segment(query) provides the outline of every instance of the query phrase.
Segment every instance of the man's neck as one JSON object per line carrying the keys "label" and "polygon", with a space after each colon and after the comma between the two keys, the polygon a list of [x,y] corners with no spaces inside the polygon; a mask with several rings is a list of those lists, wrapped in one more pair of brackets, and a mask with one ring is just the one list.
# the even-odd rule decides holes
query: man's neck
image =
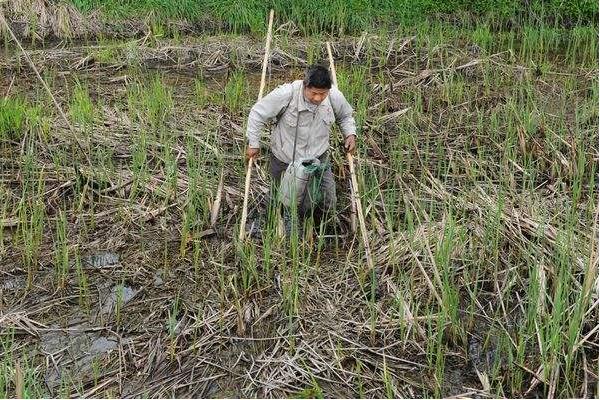
{"label": "man's neck", "polygon": [[302,94],[303,100],[309,110],[314,111],[318,106],[318,105],[313,103],[309,100],[306,97],[303,90]]}

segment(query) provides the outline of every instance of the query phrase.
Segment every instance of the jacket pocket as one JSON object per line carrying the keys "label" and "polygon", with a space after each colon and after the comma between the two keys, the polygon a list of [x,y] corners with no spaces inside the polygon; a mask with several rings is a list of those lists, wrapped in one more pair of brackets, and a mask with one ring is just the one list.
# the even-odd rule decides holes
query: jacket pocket
{"label": "jacket pocket", "polygon": [[282,119],[285,125],[289,127],[295,128],[297,125],[298,120],[297,111],[295,112],[289,111],[284,114]]}
{"label": "jacket pocket", "polygon": [[331,109],[327,109],[322,112],[322,119],[324,124],[328,127],[330,127],[333,123],[335,120],[335,118]]}

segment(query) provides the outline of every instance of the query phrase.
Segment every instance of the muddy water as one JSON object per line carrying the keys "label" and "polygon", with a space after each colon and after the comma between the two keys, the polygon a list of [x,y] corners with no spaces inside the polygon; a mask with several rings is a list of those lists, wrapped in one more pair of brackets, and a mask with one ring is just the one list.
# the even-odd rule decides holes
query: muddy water
{"label": "muddy water", "polygon": [[133,299],[137,292],[137,290],[127,286],[115,285],[108,292],[104,297],[102,306],[100,312],[104,314],[109,314],[115,312],[117,307],[121,307],[126,305],[131,299]]}
{"label": "muddy water", "polygon": [[99,333],[93,332],[93,328],[86,323],[82,323],[63,330],[56,326],[50,326],[52,330],[41,335],[40,340],[41,350],[53,367],[48,369],[45,376],[46,383],[50,388],[59,385],[73,373],[83,377],[95,374],[94,367],[97,358],[107,355],[118,347],[118,342],[116,338]]}
{"label": "muddy water", "polygon": [[105,252],[101,252],[87,256],[82,259],[82,263],[84,267],[97,268],[116,267],[119,263],[119,255],[116,253],[107,251]]}
{"label": "muddy water", "polygon": [[[44,375],[45,383],[51,391],[76,377],[77,380],[94,378],[94,374],[102,374],[98,369],[103,359],[112,357],[111,353],[119,347],[119,336],[103,323],[114,316],[118,309],[122,312],[124,308],[132,301],[139,292],[137,288],[124,284],[115,284],[112,279],[105,279],[102,283],[98,283],[97,289],[99,294],[97,303],[92,304],[88,312],[77,311],[69,316],[65,316],[66,321],[41,327],[38,340],[40,355],[44,357],[48,366]],[[101,275],[106,271],[122,267],[119,253],[108,251],[103,251],[83,256],[81,260],[82,267],[91,273],[95,271]],[[26,290],[26,275],[17,275],[0,280],[0,295],[21,292]],[[45,271],[39,271],[40,276]],[[52,274],[51,269],[48,273]]]}

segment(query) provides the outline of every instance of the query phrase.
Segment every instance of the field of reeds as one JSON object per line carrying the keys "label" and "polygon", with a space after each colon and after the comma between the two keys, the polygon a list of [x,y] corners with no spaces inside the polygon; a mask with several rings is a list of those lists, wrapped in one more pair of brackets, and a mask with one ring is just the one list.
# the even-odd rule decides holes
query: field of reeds
{"label": "field of reeds", "polygon": [[[247,241],[237,240],[245,185],[245,121],[258,92],[266,22],[262,8],[246,20],[224,14],[213,20],[220,30],[202,33],[190,23],[173,23],[169,17],[189,17],[163,6],[143,20],[129,20],[112,26],[114,37],[101,29],[76,24],[100,2],[78,0],[32,13],[27,21],[20,0],[0,6],[25,49],[24,54],[3,28],[0,67],[0,397],[455,397],[598,397],[598,26],[577,14],[550,24],[532,17],[503,26],[505,19],[472,19],[463,26],[454,22],[422,23],[390,30],[389,21],[379,29],[345,16],[335,21],[278,9],[267,76],[267,91],[302,76],[305,65],[328,59],[324,41],[331,42],[340,88],[354,107],[359,134],[356,168],[375,269],[368,272],[362,240],[349,229],[350,202],[349,177],[337,130],[332,137],[332,163],[338,186],[338,221],[326,228],[307,219],[305,233],[281,239],[269,197],[268,138],[251,180]],[[28,61],[35,65],[53,97],[43,87]]]}

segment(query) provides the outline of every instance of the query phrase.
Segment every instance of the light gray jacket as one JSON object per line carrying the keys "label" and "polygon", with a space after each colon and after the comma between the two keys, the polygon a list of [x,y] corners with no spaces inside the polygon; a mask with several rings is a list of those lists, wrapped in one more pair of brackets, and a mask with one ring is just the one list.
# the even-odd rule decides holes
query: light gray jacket
{"label": "light gray jacket", "polygon": [[344,136],[356,135],[356,125],[353,116],[353,109],[339,90],[333,87],[324,101],[318,107],[312,104],[304,98],[302,80],[297,81],[279,86],[255,104],[249,114],[247,126],[247,136],[250,148],[259,148],[260,134],[269,120],[275,119],[276,123],[271,139],[271,150],[276,158],[288,164],[292,162],[296,127],[298,123],[296,153],[296,159],[305,158],[315,158],[323,154],[329,147],[329,139],[332,123],[337,121]]}

